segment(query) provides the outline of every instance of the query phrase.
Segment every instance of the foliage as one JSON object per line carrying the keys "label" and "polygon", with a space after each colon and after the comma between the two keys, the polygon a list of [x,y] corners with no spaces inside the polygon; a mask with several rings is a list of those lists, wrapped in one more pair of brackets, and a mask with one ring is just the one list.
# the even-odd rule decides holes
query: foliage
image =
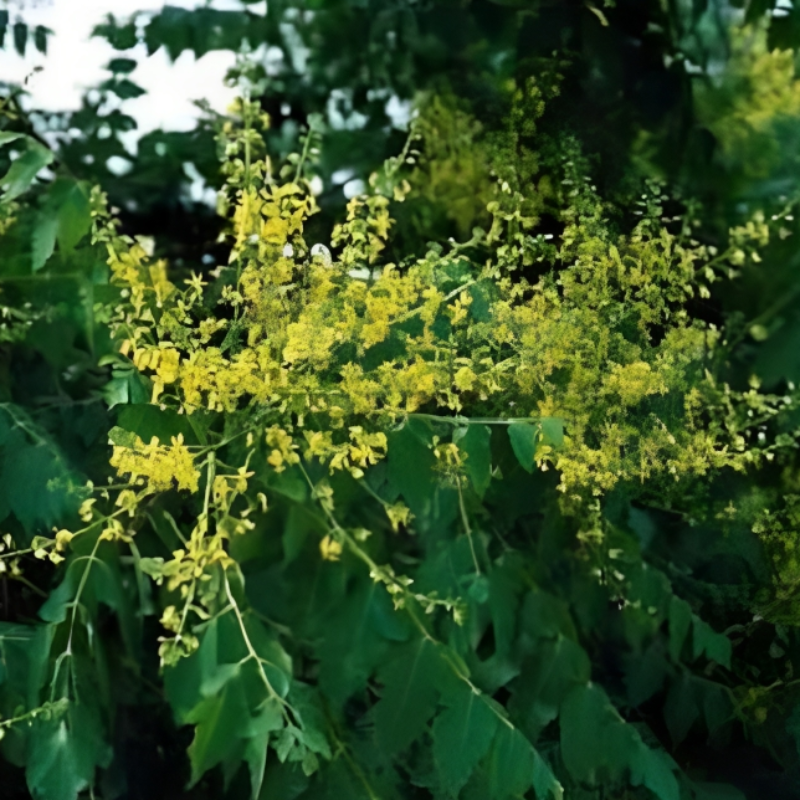
{"label": "foliage", "polygon": [[[754,2],[740,12],[720,4],[577,4],[357,5],[321,2],[313,15],[276,3],[266,13],[166,8],[140,26],[111,19],[97,31],[126,51],[141,33],[150,51],[166,45],[172,55],[280,41],[286,57],[270,81],[246,51],[235,74],[243,96],[225,115],[208,114],[192,134],[145,138],[128,177],[86,166],[87,151],[101,164],[122,145],[99,130],[132,125],[120,110],[94,120],[106,94],[134,96],[133,61],[115,58],[100,97],[68,121],[83,133],[50,151],[9,93],[0,134],[3,393],[0,424],[3,612],[0,634],[0,733],[8,797],[381,798],[746,798],[798,796],[797,500],[798,369],[791,316],[795,189],[785,148],[798,127],[792,20]],[[219,157],[219,223],[195,208],[197,237],[145,236],[156,187],[176,193],[182,160],[190,158],[214,184]],[[405,140],[384,119],[390,93],[416,100]],[[636,63],[629,36],[640,36],[653,71],[633,88],[623,80]],[[350,201],[326,189],[340,168],[368,180]],[[666,109],[647,112],[646,90],[669,78],[677,89]],[[333,88],[347,88],[347,115],[325,106]],[[306,125],[289,126],[282,102]],[[351,35],[369,47],[342,48]]]}

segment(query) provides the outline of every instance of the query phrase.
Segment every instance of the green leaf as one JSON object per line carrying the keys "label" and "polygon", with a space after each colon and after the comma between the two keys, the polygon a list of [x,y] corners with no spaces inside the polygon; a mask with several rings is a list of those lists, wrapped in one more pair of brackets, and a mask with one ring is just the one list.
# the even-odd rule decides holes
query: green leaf
{"label": "green leaf", "polygon": [[249,718],[248,708],[246,698],[241,680],[233,679],[228,681],[218,693],[201,702],[187,717],[187,722],[196,724],[194,738],[188,749],[192,772],[190,785],[194,785],[204,773],[224,760],[237,746],[242,730],[242,722]]}
{"label": "green leaf", "polygon": [[28,27],[23,21],[17,21],[13,27],[13,34],[14,46],[18,54],[24,57],[28,38]]}
{"label": "green leaf", "polygon": [[746,796],[738,789],[732,786],[720,783],[702,782],[696,782],[692,784],[694,791],[695,800],[747,800]]}
{"label": "green leaf", "polygon": [[102,729],[96,712],[79,702],[71,702],[67,712],[49,719],[41,718],[35,721],[30,737],[26,773],[28,786],[33,796],[42,800],[76,800],[78,794],[93,783],[96,766],[104,767],[108,765],[111,753],[103,740]]}
{"label": "green leaf", "polygon": [[373,712],[377,740],[380,747],[388,756],[404,749],[422,733],[435,711],[439,695],[437,677],[441,668],[440,656],[434,646],[426,639],[420,639],[402,648],[400,656],[390,663],[379,672],[379,678],[383,685],[383,693]]}
{"label": "green leaf", "polygon": [[512,707],[524,721],[524,730],[529,736],[535,737],[552,721],[557,717],[563,700],[575,686],[585,684],[590,674],[590,662],[584,650],[571,639],[561,636],[553,640],[546,639],[538,641],[533,648],[531,655],[523,662],[521,675],[514,681]]}
{"label": "green leaf", "polygon": [[124,74],[128,74],[134,70],[137,66],[137,60],[126,58],[113,58],[108,64],[106,68],[114,73]]}
{"label": "green leaf", "polygon": [[660,641],[654,641],[648,649],[641,654],[631,656],[629,660],[625,678],[628,700],[632,706],[636,707],[647,701],[662,688],[667,672],[667,662],[665,656],[665,650]]}
{"label": "green leaf", "polygon": [[486,697],[477,694],[465,686],[447,699],[449,707],[437,716],[432,727],[434,757],[442,787],[451,795],[455,796],[466,783],[474,768],[488,750],[498,724],[498,716]]}
{"label": "green leaf", "polygon": [[102,387],[101,393],[109,408],[119,404],[125,404],[129,403],[138,404],[147,402],[150,397],[149,382],[147,378],[134,369],[114,370],[112,379]]}
{"label": "green leaf", "polygon": [[331,758],[331,749],[325,732],[328,726],[319,691],[314,687],[299,681],[292,681],[288,697],[289,703],[301,725],[298,738],[308,750],[327,759]]}
{"label": "green leaf", "polygon": [[1,147],[13,141],[15,141],[21,138],[27,138],[25,134],[17,132],[11,131],[0,131],[0,147]]}
{"label": "green leaf", "polygon": [[49,165],[54,159],[53,153],[48,149],[30,137],[26,137],[28,149],[13,161],[7,173],[0,180],[0,187],[5,191],[2,197],[3,201],[13,200],[27,190],[40,170]]}
{"label": "green leaf", "polygon": [[491,481],[491,451],[490,447],[491,433],[490,428],[485,425],[470,425],[465,429],[457,429],[453,438],[454,442],[467,454],[466,471],[478,496],[482,498]]}
{"label": "green leaf", "polygon": [[121,79],[110,84],[109,89],[122,100],[136,98],[142,96],[147,91],[129,79]]}
{"label": "green leaf", "polygon": [[408,630],[402,623],[406,621],[393,610],[387,591],[383,585],[370,580],[362,580],[337,608],[335,615],[326,618],[325,635],[317,651],[320,659],[320,686],[327,697],[337,704],[343,705],[355,692],[365,687],[374,670],[386,655],[391,640],[408,638]]}
{"label": "green leaf", "polygon": [[506,724],[501,724],[493,741],[487,761],[487,770],[489,777],[489,791],[491,800],[506,800],[511,797],[522,797],[530,787],[534,786],[537,800],[560,800],[563,796],[563,789],[547,764],[523,734],[517,729]]}
{"label": "green leaf", "polygon": [[388,434],[388,473],[389,481],[404,498],[416,517],[424,516],[428,510],[438,481],[434,472],[435,458],[427,443],[428,427],[410,418],[401,430]]}
{"label": "green leaf", "polygon": [[631,765],[631,781],[633,785],[643,785],[651,791],[659,800],[680,800],[680,789],[674,773],[676,765],[663,751],[649,748],[641,742],[636,752],[636,756]]}
{"label": "green leaf", "polygon": [[58,192],[54,186],[54,200],[58,205],[58,231],[57,236],[60,249],[65,252],[70,252],[88,232],[91,225],[91,220],[88,193],[82,184],[74,181],[60,181],[58,185]]}
{"label": "green leaf", "polygon": [[712,736],[726,723],[734,718],[734,707],[730,693],[724,686],[708,681],[699,682],[701,688],[703,713],[707,729]]}
{"label": "green leaf", "polygon": [[534,459],[537,447],[538,431],[537,427],[532,423],[520,422],[522,423],[513,423],[508,426],[508,434],[512,448],[521,466],[528,472],[533,472],[534,463]]}
{"label": "green leaf", "polygon": [[577,780],[596,783],[606,776],[618,778],[620,773],[630,762],[634,755],[637,737],[634,729],[626,726],[601,690],[591,683],[573,689],[563,703],[560,719],[562,757],[569,773]]}
{"label": "green leaf", "polygon": [[180,414],[170,409],[162,409],[158,406],[147,403],[130,403],[120,410],[118,418],[118,427],[113,430],[125,429],[140,437],[144,442],[149,443],[153,437],[157,438],[161,444],[169,444],[172,438],[182,434],[187,445],[196,445],[200,443],[188,417]]}
{"label": "green leaf", "polygon": [[292,676],[292,660],[278,640],[273,632],[267,629],[263,623],[250,612],[243,614],[244,626],[248,637],[259,659],[261,667],[274,690],[281,697],[287,697]]}
{"label": "green leaf", "polygon": [[533,787],[537,800],[546,800],[551,797],[555,800],[562,800],[564,795],[562,786],[556,778],[550,767],[537,750],[534,749],[533,782]]}
{"label": "green leaf", "polygon": [[278,797],[282,800],[294,800],[304,793],[308,787],[309,779],[296,764],[281,763],[275,759],[270,759],[265,770],[264,779],[260,796],[261,800],[274,800]]}
{"label": "green leaf", "polygon": [[490,779],[490,797],[494,800],[504,800],[509,797],[521,796],[531,787],[533,779],[534,754],[532,745],[517,729],[502,725],[499,730],[491,748],[487,766]]}
{"label": "green leaf", "polygon": [[39,24],[34,31],[34,43],[36,48],[41,54],[47,54],[48,35],[52,33],[51,30]]}
{"label": "green leaf", "polygon": [[76,495],[71,493],[72,477],[58,451],[44,442],[31,444],[19,428],[13,428],[5,443],[0,471],[0,504],[11,510],[27,532],[31,533],[40,528],[49,528],[64,515],[76,507]]}
{"label": "green leaf", "polygon": [[691,676],[682,675],[675,678],[672,682],[666,700],[664,708],[664,718],[673,743],[676,747],[685,739],[695,721],[699,718],[700,712],[698,701],[698,693]]}
{"label": "green leaf", "polygon": [[130,449],[135,447],[137,439],[137,434],[119,426],[115,426],[110,429],[108,436],[109,442],[116,446],[123,447]]}
{"label": "green leaf", "polygon": [[59,224],[58,217],[54,214],[45,212],[40,214],[36,225],[31,236],[32,248],[32,269],[35,273],[42,268],[53,253],[55,248]]}
{"label": "green leaf", "polygon": [[106,38],[113,48],[117,50],[125,50],[133,47],[137,44],[138,38],[135,20],[131,20],[123,25],[117,24],[112,15],[108,15],[106,23],[95,26],[92,33],[93,36],[100,36]]}
{"label": "green leaf", "polygon": [[523,558],[515,559],[512,554],[507,554],[501,563],[496,563],[489,576],[489,605],[491,613],[495,645],[495,652],[503,656],[510,656],[517,643],[517,627],[521,597],[526,584]]}
{"label": "green leaf", "polygon": [[255,716],[251,718],[247,727],[242,733],[247,739],[244,754],[244,759],[248,765],[251,783],[251,800],[256,800],[260,794],[264,778],[268,745],[271,734],[281,729],[284,724],[282,710],[278,702],[272,699],[268,699],[259,708]]}
{"label": "green leaf", "polygon": [[546,592],[537,589],[527,593],[523,603],[522,622],[526,634],[535,640],[563,636],[574,640],[577,639],[577,632],[566,602]]}
{"label": "green leaf", "polygon": [[669,612],[669,650],[671,658],[676,662],[680,660],[681,654],[686,637],[689,631],[692,619],[692,613],[691,608],[687,602],[673,595],[670,601]]}
{"label": "green leaf", "polygon": [[732,652],[732,644],[728,637],[715,631],[704,621],[694,615],[693,626],[693,655],[695,659],[704,654],[708,658],[729,669]]}
{"label": "green leaf", "polygon": [[592,683],[573,689],[563,703],[560,717],[562,758],[567,769],[574,779],[594,784],[621,779],[624,771],[629,771],[631,785],[645,785],[661,800],[679,800],[680,794],[678,784],[673,772],[673,766],[661,751],[652,751],[645,745],[636,729],[624,722],[601,689]]}
{"label": "green leaf", "polygon": [[283,495],[292,501],[298,503],[302,503],[308,495],[308,486],[302,475],[297,468],[293,466],[279,473],[271,469],[268,474],[267,484],[269,488]]}
{"label": "green leaf", "polygon": [[786,725],[787,731],[794,741],[798,755],[800,755],[800,703],[796,703],[792,711],[787,720]]}
{"label": "green leaf", "polygon": [[0,624],[0,664],[2,664],[2,676],[0,682],[29,708],[37,707],[40,702],[40,689],[45,680],[49,664],[48,657],[51,648],[55,627],[51,625],[27,625],[4,622]]}
{"label": "green leaf", "polygon": [[129,383],[127,375],[123,376],[117,376],[113,378],[104,385],[101,390],[101,394],[109,409],[121,404],[127,404],[129,396]]}
{"label": "green leaf", "polygon": [[479,322],[490,322],[492,318],[491,303],[494,295],[496,295],[496,286],[490,281],[481,281],[470,286],[468,290],[473,302],[469,305],[469,311],[472,318]]}
{"label": "green leaf", "polygon": [[553,447],[557,449],[563,446],[564,438],[564,423],[562,419],[553,417],[544,417],[540,419],[541,439],[542,443]]}

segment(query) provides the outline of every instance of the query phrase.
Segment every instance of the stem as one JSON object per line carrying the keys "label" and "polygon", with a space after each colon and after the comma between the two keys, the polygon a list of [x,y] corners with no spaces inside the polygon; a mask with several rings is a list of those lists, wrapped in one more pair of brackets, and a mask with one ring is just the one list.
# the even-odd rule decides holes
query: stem
{"label": "stem", "polygon": [[250,121],[249,98],[249,92],[245,99],[245,103],[247,103],[247,109],[244,115],[244,128],[245,166],[244,187],[246,192],[250,187],[251,154],[250,139]]}
{"label": "stem", "polygon": [[223,572],[223,576],[227,598],[237,618],[243,641],[248,651],[248,658],[254,660],[258,666],[260,676],[271,699],[276,700],[281,706],[284,717],[289,724],[293,723],[287,712],[288,705],[284,699],[276,692],[264,670],[262,658],[258,654],[253,645],[246,630],[243,617],[231,590],[227,574]]}
{"label": "stem", "polygon": [[190,585],[185,604],[184,605],[178,630],[176,632],[176,643],[181,640],[183,628],[184,629],[190,607],[194,599],[194,595],[196,590],[196,580],[193,580]]}
{"label": "stem", "polygon": [[[515,727],[512,722],[505,717],[476,685],[470,680],[469,676],[463,673],[457,663],[448,656],[449,646],[440,641],[433,636],[424,624],[417,616],[411,604],[405,603],[403,607],[423,637],[437,647],[445,661],[457,678],[464,682],[477,697],[506,725],[513,730]],[[382,571],[373,560],[339,524],[329,509],[321,506],[332,527],[346,542],[353,553],[361,560],[370,567],[371,571],[380,575]],[[387,576],[409,599],[416,599],[414,594],[405,586]],[[301,462],[299,466],[311,488],[313,493],[315,487]]]}
{"label": "stem", "polygon": [[461,481],[461,476],[457,476],[457,485],[459,500],[459,504],[462,521],[469,543],[471,552],[477,575],[482,575],[474,545],[471,528],[465,506],[463,497]]}
{"label": "stem", "polygon": [[[92,565],[96,559],[96,555],[101,539],[101,534],[99,534],[96,540],[91,553],[87,558],[89,562],[83,572],[81,578],[76,595],[71,604],[72,610],[68,640],[65,652],[71,653],[71,648],[77,611],[84,588],[85,588]],[[77,563],[77,558],[73,563]]]}
{"label": "stem", "polygon": [[302,173],[302,169],[307,158],[312,138],[312,127],[310,126],[305,138],[304,145],[297,167],[294,182],[296,183],[300,180]]}
{"label": "stem", "polygon": [[424,419],[445,424],[460,426],[475,424],[492,425],[508,425],[520,423],[537,424],[538,420],[534,418],[528,417],[496,418],[486,417],[448,417],[424,413],[413,413],[408,415],[409,418]]}
{"label": "stem", "polygon": [[211,488],[214,480],[216,464],[216,454],[214,450],[209,453],[208,460],[207,485],[206,483],[205,491],[203,515],[208,523],[208,517],[209,507]]}
{"label": "stem", "polygon": [[11,580],[15,580],[21,583],[30,589],[43,598],[47,598],[49,595],[22,575],[13,576],[13,575],[6,576]]}
{"label": "stem", "polygon": [[[442,303],[445,303],[459,295],[462,291],[478,282],[476,278],[469,281],[456,288],[443,297]],[[406,321],[411,318],[422,312],[424,306],[419,306],[398,317],[392,321],[392,324]]]}
{"label": "stem", "polygon": [[34,719],[41,714],[48,711],[58,711],[65,710],[67,702],[63,700],[52,702],[47,702],[40,706],[25,713],[12,718],[6,719],[0,721],[0,729],[9,728],[16,724],[29,720]]}

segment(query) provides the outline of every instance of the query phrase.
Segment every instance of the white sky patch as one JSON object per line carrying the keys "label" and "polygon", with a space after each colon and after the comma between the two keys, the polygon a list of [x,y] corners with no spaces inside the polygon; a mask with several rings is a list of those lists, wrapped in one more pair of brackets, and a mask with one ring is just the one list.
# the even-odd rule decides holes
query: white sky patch
{"label": "white sky patch", "polygon": [[[163,47],[148,58],[144,44],[127,51],[115,51],[105,39],[91,37],[92,29],[112,12],[119,21],[138,11],[158,11],[165,3],[149,0],[10,0],[7,4],[0,0],[0,8],[8,7],[12,25],[19,14],[29,26],[44,25],[55,33],[48,38],[48,54],[44,57],[29,43],[25,57],[21,58],[13,48],[11,31],[7,31],[5,48],[0,51],[0,81],[21,84],[30,76],[26,88],[30,94],[26,107],[49,111],[66,111],[79,109],[85,91],[111,77],[105,66],[114,57],[134,58],[139,64],[129,77],[148,92],[144,96],[120,102],[120,109],[138,121],[139,129],[134,135],[125,139],[129,146],[144,133],[158,128],[175,131],[192,129],[200,113],[191,101],[205,98],[215,110],[224,111],[237,92],[223,84],[226,72],[234,64],[235,54],[229,51],[213,51],[198,59],[188,50],[172,63]],[[216,0],[210,5],[221,10],[240,10],[243,6],[235,0]],[[201,0],[169,0],[170,5],[188,8],[205,5]],[[31,75],[35,66],[42,66],[41,71]]]}

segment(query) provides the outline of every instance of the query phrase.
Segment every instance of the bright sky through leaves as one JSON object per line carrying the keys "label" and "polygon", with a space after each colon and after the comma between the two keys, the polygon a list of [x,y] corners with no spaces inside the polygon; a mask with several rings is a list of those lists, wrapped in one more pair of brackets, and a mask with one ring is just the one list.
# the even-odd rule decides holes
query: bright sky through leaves
{"label": "bright sky through leaves", "polygon": [[[119,56],[105,39],[91,37],[91,30],[110,13],[121,19],[137,11],[159,10],[163,3],[144,0],[0,0],[0,8],[8,8],[12,23],[21,16],[28,25],[44,25],[55,32],[48,40],[47,57],[29,46],[25,58],[19,56],[8,41],[0,54],[0,81],[21,84],[30,75],[27,85],[30,95],[28,107],[56,111],[79,109],[83,92],[110,76],[104,68],[112,57]],[[123,101],[122,108],[137,120],[139,127],[136,137],[151,129],[189,130],[198,116],[192,100],[206,98],[215,109],[223,110],[236,93],[223,85],[224,74],[234,61],[234,53],[227,51],[211,52],[196,60],[191,52],[184,52],[173,65],[163,48],[148,58],[143,44],[123,54],[140,62],[130,77],[148,93],[138,98]],[[170,0],[170,5],[190,8],[204,4],[200,0]],[[213,8],[242,8],[236,0],[215,0]],[[44,67],[39,73],[31,74],[36,66]]]}

